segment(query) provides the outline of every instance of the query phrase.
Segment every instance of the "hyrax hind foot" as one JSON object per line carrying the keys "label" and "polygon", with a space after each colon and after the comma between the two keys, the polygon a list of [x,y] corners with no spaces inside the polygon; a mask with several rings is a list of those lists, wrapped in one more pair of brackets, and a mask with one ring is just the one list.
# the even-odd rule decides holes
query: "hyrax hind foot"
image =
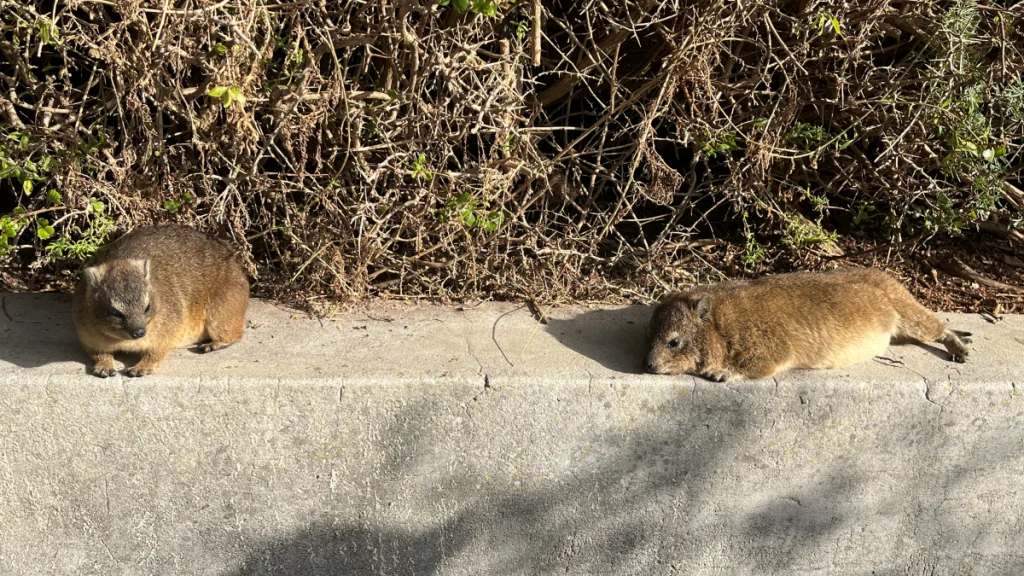
{"label": "hyrax hind foot", "polygon": [[199,345],[198,350],[199,353],[207,353],[225,348],[233,344],[235,342],[215,341],[210,341]]}
{"label": "hyrax hind foot", "polygon": [[966,359],[969,354],[969,349],[967,345],[972,342],[969,333],[964,333],[959,337],[948,329],[938,341],[944,345],[949,353],[952,361],[959,363],[965,363]]}

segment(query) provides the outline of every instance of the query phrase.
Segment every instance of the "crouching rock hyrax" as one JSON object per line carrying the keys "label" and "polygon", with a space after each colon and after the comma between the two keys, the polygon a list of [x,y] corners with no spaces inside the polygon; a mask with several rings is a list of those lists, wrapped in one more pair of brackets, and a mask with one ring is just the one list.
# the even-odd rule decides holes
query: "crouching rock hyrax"
{"label": "crouching rock hyrax", "polygon": [[126,374],[135,377],[151,374],[174,347],[198,343],[202,352],[220,349],[242,339],[249,296],[249,281],[230,247],[193,229],[178,225],[158,225],[134,230],[100,250],[83,273],[74,293],[72,317],[81,344],[94,362],[93,373],[104,378],[116,374],[113,354],[118,351],[142,355],[139,360]]}
{"label": "crouching rock hyrax", "polygon": [[648,332],[648,351],[645,361],[646,371],[662,374],[693,374],[720,382],[739,377],[765,378],[792,368],[838,368],[866,360],[884,353],[890,342],[940,342],[946,347],[953,361],[964,362],[968,353],[969,333],[961,333],[963,340],[949,330],[937,316],[920,304],[895,278],[879,270],[854,268],[822,273],[802,272],[770,276],[750,281],[733,281],[667,294],[655,309]]}

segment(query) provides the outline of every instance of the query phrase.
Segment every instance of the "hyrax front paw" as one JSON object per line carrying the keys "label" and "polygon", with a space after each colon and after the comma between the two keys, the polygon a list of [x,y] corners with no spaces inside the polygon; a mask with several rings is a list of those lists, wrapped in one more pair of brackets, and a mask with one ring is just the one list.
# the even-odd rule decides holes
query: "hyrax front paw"
{"label": "hyrax front paw", "polygon": [[708,371],[702,374],[702,376],[710,380],[717,382],[726,382],[732,379],[733,375],[729,372],[724,370],[716,370],[714,371]]}
{"label": "hyrax front paw", "polygon": [[950,360],[957,363],[965,363],[968,355],[969,357],[969,350],[965,348],[958,351],[950,353]]}
{"label": "hyrax front paw", "polygon": [[126,371],[126,375],[130,377],[140,377],[153,374],[155,369],[156,368],[152,366],[139,364],[134,366]]}
{"label": "hyrax front paw", "polygon": [[96,364],[93,368],[92,373],[97,376],[104,378],[110,377],[116,375],[117,371],[113,363]]}

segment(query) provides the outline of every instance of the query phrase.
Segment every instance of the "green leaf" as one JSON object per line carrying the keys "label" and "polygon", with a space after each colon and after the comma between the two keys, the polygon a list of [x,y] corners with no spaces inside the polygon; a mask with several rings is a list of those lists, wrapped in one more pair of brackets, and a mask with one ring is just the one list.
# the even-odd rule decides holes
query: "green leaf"
{"label": "green leaf", "polygon": [[840,23],[837,18],[833,17],[830,18],[830,19],[836,34],[839,35],[841,34],[840,25]]}
{"label": "green leaf", "polygon": [[215,86],[208,91],[207,94],[212,97],[216,98],[220,98],[224,96],[228,91],[228,87],[224,86]]}
{"label": "green leaf", "polygon": [[98,200],[91,199],[87,208],[87,212],[91,214],[101,214],[105,211],[105,206],[103,202]]}
{"label": "green leaf", "polygon": [[49,20],[42,17],[36,24],[41,42],[45,45],[51,44],[59,38],[59,30],[56,25]]}
{"label": "green leaf", "polygon": [[217,43],[214,47],[215,52],[220,55],[224,55],[228,53],[228,47],[221,43]]}
{"label": "green leaf", "polygon": [[27,152],[29,149],[29,145],[30,141],[28,135],[22,135],[19,142],[19,149],[23,152]]}
{"label": "green leaf", "polygon": [[493,17],[497,15],[497,6],[493,0],[474,0],[472,8],[474,12],[490,17]]}
{"label": "green leaf", "polygon": [[54,233],[54,228],[50,225],[49,221],[43,218],[38,218],[36,222],[37,226],[37,235],[39,239],[44,240],[49,239]]}
{"label": "green leaf", "polygon": [[451,7],[456,14],[461,14],[467,11],[470,7],[470,0],[451,0]]}
{"label": "green leaf", "polygon": [[0,218],[0,239],[6,240],[8,238],[14,238],[18,232],[18,227],[15,223],[11,221],[10,217],[5,216]]}
{"label": "green leaf", "polygon": [[181,209],[182,203],[176,200],[167,200],[163,202],[163,209],[169,213],[173,214],[178,212]]}
{"label": "green leaf", "polygon": [[225,106],[229,105],[233,102],[237,102],[244,107],[246,100],[237,86],[232,86],[227,89],[227,96],[225,100]]}
{"label": "green leaf", "polygon": [[27,195],[31,195],[34,187],[32,180],[24,180],[22,183],[23,192]]}
{"label": "green leaf", "polygon": [[48,204],[53,205],[59,204],[62,200],[61,194],[54,189],[52,189],[47,192],[46,200]]}

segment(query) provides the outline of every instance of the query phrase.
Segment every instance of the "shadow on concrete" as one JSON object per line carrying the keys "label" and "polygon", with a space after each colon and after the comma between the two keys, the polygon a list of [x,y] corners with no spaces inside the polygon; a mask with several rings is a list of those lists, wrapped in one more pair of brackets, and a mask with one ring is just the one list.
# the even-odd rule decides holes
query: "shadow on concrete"
{"label": "shadow on concrete", "polygon": [[[723,544],[721,530],[709,530],[708,524],[734,523],[740,540],[755,543],[742,548],[756,553],[736,562],[765,568],[786,567],[803,550],[825,545],[843,522],[843,515],[831,511],[834,502],[849,498],[855,484],[843,470],[813,485],[813,492],[774,502],[753,518],[721,518],[718,506],[735,496],[721,492],[719,471],[758,430],[743,400],[718,397],[701,404],[687,398],[669,402],[659,413],[660,423],[648,432],[611,428],[607,435],[594,439],[594,453],[601,454],[583,473],[540,484],[545,487],[513,489],[479,477],[454,474],[432,481],[462,503],[449,515],[435,520],[423,532],[412,532],[373,513],[360,522],[323,520],[292,536],[258,546],[230,576],[435,575],[470,566],[475,574],[683,574],[700,562],[701,551]],[[405,444],[382,468],[384,475],[373,480],[379,487],[414,475],[425,460],[436,456],[426,440],[409,446],[409,438],[429,438],[418,408],[410,408],[400,427],[390,427],[378,440],[386,445]],[[388,488],[373,493],[371,508],[390,499]],[[694,555],[678,554],[681,540]],[[778,549],[778,534],[786,535],[783,549]],[[416,509],[403,512],[418,517]]]}
{"label": "shadow on concrete", "polygon": [[2,293],[0,297],[0,361],[7,362],[23,368],[34,368],[57,362],[80,362],[86,366],[91,366],[91,361],[79,345],[71,319],[71,295],[62,293],[56,298],[51,294],[25,293]]}
{"label": "shadow on concrete", "polygon": [[639,374],[643,372],[642,361],[646,352],[646,333],[653,308],[642,306],[633,306],[619,309],[603,309],[586,312],[567,319],[550,318],[546,330],[562,344],[580,354],[597,361],[610,370],[631,374]]}
{"label": "shadow on concrete", "polygon": [[[397,485],[422,473],[423,465],[439,456],[431,443],[431,426],[421,405],[408,407],[375,439],[379,452],[392,451],[381,463],[358,520],[341,519],[327,510],[309,528],[281,539],[251,544],[241,566],[226,576],[295,576],[480,574],[670,574],[707,573],[709,558],[728,556],[727,574],[860,573],[859,550],[872,545],[877,525],[902,524],[908,535],[871,574],[924,574],[969,573],[971,560],[956,556],[974,549],[973,541],[993,540],[1001,519],[973,513],[975,504],[935,503],[935,497],[971,483],[974,476],[991,472],[982,453],[1008,461],[1020,457],[1015,438],[962,453],[955,439],[934,433],[947,422],[939,408],[926,406],[878,429],[852,428],[851,435],[834,437],[829,462],[789,462],[793,476],[786,485],[760,488],[758,480],[746,485],[758,493],[733,492],[724,469],[738,459],[749,462],[749,474],[756,479],[764,474],[761,450],[750,448],[775,441],[764,436],[783,412],[815,429],[836,423],[837,409],[816,412],[834,400],[824,397],[805,405],[799,398],[767,414],[748,394],[702,395],[698,393],[662,405],[649,431],[614,427],[590,440],[596,457],[579,465],[577,473],[519,488],[455,470],[430,478],[429,485],[450,495],[448,513],[417,509],[416,499]],[[882,460],[887,446],[911,447],[904,455],[923,471],[895,493],[876,493],[878,471],[859,468],[845,456],[859,450],[857,442],[874,442]],[[938,454],[958,454],[956,466],[944,471],[930,469]],[[1024,556],[994,560],[1007,568],[1024,568]],[[865,498],[879,508],[878,518],[862,516]],[[387,514],[391,498],[404,499],[399,513]],[[995,434],[1014,425],[992,422]],[[748,500],[737,515],[735,499]],[[933,570],[937,566],[960,567],[950,572]],[[406,529],[409,518],[424,529]],[[959,538],[957,546],[947,547],[949,538]]]}
{"label": "shadow on concrete", "polygon": [[320,523],[286,541],[276,543],[248,557],[235,576],[332,576],[368,574],[393,574],[424,575],[437,573],[443,558],[443,549],[429,539],[437,537],[433,531],[418,535],[406,532],[368,530],[350,526],[334,527]]}

